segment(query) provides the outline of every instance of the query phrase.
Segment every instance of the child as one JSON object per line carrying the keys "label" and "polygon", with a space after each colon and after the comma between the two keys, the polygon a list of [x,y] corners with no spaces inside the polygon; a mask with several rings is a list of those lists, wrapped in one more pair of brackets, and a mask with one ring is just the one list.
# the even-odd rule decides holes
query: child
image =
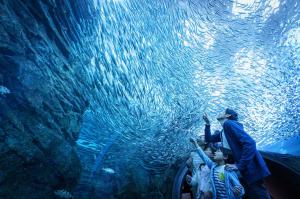
{"label": "child", "polygon": [[234,171],[228,171],[224,169],[225,165],[224,158],[222,151],[216,151],[213,158],[215,162],[212,161],[204,152],[199,146],[195,139],[191,138],[191,142],[197,147],[197,151],[205,163],[211,170],[210,178],[212,183],[212,189],[213,199],[241,199],[244,194],[244,189],[240,183],[236,174]]}
{"label": "child", "polygon": [[[197,152],[192,152],[191,154],[193,161],[193,174],[192,176],[188,175],[186,177],[187,182],[192,186],[192,189],[196,199],[211,199],[212,197],[212,190],[210,176],[210,168],[207,167],[199,156]],[[205,148],[205,152],[207,156],[212,157],[212,151],[210,147],[205,147],[204,142],[199,142],[199,145],[204,148]]]}
{"label": "child", "polygon": [[[201,164],[200,169],[200,174],[199,179],[200,177],[200,190],[202,194],[202,199],[211,199],[212,197],[212,186],[210,177],[211,173],[211,169],[206,165],[205,164]],[[207,156],[211,158],[212,157],[213,157],[212,149],[210,147],[206,147],[204,151]]]}

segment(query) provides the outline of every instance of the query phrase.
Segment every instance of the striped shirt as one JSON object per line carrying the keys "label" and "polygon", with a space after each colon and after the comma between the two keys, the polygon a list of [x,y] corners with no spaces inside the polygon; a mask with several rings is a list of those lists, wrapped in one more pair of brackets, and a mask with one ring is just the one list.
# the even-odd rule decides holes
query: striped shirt
{"label": "striped shirt", "polygon": [[225,185],[225,181],[224,166],[219,166],[215,167],[213,175],[214,182],[216,190],[216,198],[219,199],[227,199],[226,189]]}

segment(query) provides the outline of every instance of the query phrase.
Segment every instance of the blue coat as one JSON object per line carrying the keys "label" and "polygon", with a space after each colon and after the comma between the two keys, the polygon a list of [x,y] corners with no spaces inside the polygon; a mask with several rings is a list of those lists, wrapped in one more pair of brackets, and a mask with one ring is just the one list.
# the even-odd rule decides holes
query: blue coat
{"label": "blue coat", "polygon": [[[228,120],[223,123],[224,134],[232,153],[235,163],[239,170],[241,174],[249,184],[253,183],[266,177],[270,175],[270,171],[268,169],[266,164],[263,159],[261,155],[257,150],[255,141],[244,131],[242,124],[236,121],[232,120]],[[205,138],[206,142],[221,142],[221,132],[218,132],[211,136],[210,126],[206,124],[205,131]]]}
{"label": "blue coat", "polygon": [[[233,171],[228,171],[224,170],[225,180],[225,186],[227,197],[229,199],[241,199],[242,197],[245,193],[243,186],[240,183],[237,174]],[[210,176],[212,184],[213,199],[216,199],[217,197],[217,192],[213,175],[214,175],[214,171],[218,165],[211,160],[203,151],[199,146],[197,149],[198,154],[205,163],[211,170]],[[237,186],[241,188],[241,193],[238,195],[234,194],[233,189],[233,188]],[[222,167],[226,166],[224,165],[220,166]]]}

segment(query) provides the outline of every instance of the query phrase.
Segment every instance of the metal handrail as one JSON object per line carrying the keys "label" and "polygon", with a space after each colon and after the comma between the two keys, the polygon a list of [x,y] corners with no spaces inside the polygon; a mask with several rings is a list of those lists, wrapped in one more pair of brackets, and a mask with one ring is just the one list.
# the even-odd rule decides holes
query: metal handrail
{"label": "metal handrail", "polygon": [[181,186],[185,176],[186,176],[187,172],[188,172],[188,168],[187,168],[185,163],[183,163],[180,167],[180,168],[177,173],[174,180],[173,184],[172,193],[172,199],[180,199],[181,197]]}

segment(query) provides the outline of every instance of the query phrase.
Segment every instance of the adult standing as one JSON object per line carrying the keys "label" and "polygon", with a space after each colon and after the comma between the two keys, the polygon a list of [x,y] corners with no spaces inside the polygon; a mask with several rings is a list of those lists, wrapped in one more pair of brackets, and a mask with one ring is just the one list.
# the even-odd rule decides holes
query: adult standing
{"label": "adult standing", "polygon": [[256,148],[256,143],[244,130],[242,124],[238,122],[238,114],[234,110],[227,108],[217,119],[223,127],[223,131],[218,131],[213,135],[211,135],[210,125],[210,121],[205,113],[203,117],[206,124],[205,127],[205,142],[222,142],[223,146],[228,144],[228,145],[231,150],[235,164],[228,164],[225,169],[232,170],[238,170],[247,183],[245,187],[246,192],[250,199],[270,199],[270,196],[264,184],[264,178],[270,175],[270,172],[266,164],[261,155]]}

